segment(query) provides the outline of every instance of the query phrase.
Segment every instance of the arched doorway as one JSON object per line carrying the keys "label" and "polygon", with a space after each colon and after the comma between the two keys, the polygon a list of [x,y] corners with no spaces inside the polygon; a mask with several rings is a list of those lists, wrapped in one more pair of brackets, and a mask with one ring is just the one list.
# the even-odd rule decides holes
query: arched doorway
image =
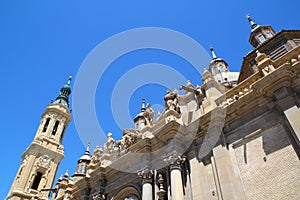
{"label": "arched doorway", "polygon": [[114,199],[119,200],[141,200],[141,195],[139,191],[134,187],[133,186],[129,186],[127,187],[126,187],[120,190],[114,197]]}

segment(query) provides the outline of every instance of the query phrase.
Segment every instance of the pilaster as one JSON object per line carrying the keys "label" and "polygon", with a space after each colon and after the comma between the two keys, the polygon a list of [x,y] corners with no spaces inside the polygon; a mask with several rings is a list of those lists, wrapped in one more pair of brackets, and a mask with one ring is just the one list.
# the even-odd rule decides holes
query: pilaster
{"label": "pilaster", "polygon": [[288,127],[290,127],[292,136],[297,144],[298,148],[300,148],[300,111],[298,103],[293,97],[291,89],[290,89],[286,87],[281,87],[283,88],[278,89],[273,93],[277,101],[276,102],[277,108],[283,113],[285,118],[287,122]]}

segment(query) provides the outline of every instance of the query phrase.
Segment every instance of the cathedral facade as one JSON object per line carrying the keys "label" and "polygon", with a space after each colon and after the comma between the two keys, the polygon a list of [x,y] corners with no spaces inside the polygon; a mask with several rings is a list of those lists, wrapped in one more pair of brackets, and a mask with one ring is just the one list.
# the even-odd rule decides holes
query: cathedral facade
{"label": "cathedral facade", "polygon": [[151,105],[143,101],[140,113],[134,118],[134,129],[124,129],[122,138],[117,142],[109,132],[106,143],[100,144],[91,153],[89,147],[78,161],[76,171],[72,176],[67,172],[52,186],[58,165],[65,153],[61,144],[65,129],[70,119],[70,111],[68,107],[68,98],[71,92],[70,81],[61,90],[60,94],[55,101],[48,105],[42,117],[40,125],[33,141],[23,154],[21,165],[6,199],[48,199],[50,195],[52,200],[83,200],[195,200],[220,199],[224,200],[261,199],[298,199],[300,195],[299,187],[300,181],[300,30],[283,30],[277,33],[269,26],[260,26],[248,18],[252,28],[249,41],[254,48],[244,58],[240,72],[230,72],[226,61],[216,55],[212,47],[212,60],[202,76],[203,84],[195,86],[190,82],[179,88],[186,92],[182,97],[177,90],[168,90],[164,97],[165,105],[164,111],[155,117]]}

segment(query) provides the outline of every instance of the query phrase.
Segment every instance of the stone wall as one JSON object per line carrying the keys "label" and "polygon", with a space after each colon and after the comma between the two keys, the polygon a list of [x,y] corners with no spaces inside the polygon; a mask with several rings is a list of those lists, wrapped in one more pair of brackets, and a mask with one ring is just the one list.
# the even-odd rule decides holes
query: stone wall
{"label": "stone wall", "polygon": [[203,199],[208,200],[217,200],[218,198],[217,190],[216,185],[214,178],[214,174],[213,170],[212,165],[211,163],[204,164],[203,162],[199,162],[196,158],[194,158],[190,160],[191,174],[191,186],[193,194],[193,199],[197,199],[199,200]]}

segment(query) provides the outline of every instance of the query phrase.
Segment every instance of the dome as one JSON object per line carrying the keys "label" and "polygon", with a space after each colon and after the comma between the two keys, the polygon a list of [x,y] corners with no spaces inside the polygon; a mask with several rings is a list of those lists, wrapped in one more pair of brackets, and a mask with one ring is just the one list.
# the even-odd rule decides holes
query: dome
{"label": "dome", "polygon": [[144,117],[144,116],[143,112],[142,112],[138,114],[134,117],[136,118],[140,117]]}
{"label": "dome", "polygon": [[84,154],[84,155],[80,157],[80,160],[91,160],[91,157],[88,155]]}
{"label": "dome", "polygon": [[85,155],[82,155],[78,161],[79,164],[81,161],[90,161],[91,159],[89,152],[90,144],[89,142],[88,145],[84,154]]}
{"label": "dome", "polygon": [[71,88],[69,84],[64,85],[61,89],[62,90],[71,90]]}
{"label": "dome", "polygon": [[63,105],[67,107],[69,106],[69,96],[71,93],[71,89],[70,84],[72,77],[73,76],[70,76],[67,84],[66,84],[61,88],[60,93],[59,95],[53,103],[57,103]]}

